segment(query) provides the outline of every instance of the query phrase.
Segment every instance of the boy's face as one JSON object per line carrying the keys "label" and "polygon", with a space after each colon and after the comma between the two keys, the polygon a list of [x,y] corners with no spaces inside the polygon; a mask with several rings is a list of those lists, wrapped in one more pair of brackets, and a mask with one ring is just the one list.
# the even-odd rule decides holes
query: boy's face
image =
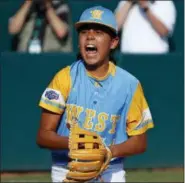
{"label": "boy's face", "polygon": [[113,35],[109,29],[101,25],[95,24],[89,24],[82,26],[79,31],[79,44],[80,52],[83,58],[87,65],[93,66],[101,65],[101,63],[106,63],[104,62],[109,61],[109,57],[110,51],[111,49],[115,49],[118,43],[118,38],[113,36]]}

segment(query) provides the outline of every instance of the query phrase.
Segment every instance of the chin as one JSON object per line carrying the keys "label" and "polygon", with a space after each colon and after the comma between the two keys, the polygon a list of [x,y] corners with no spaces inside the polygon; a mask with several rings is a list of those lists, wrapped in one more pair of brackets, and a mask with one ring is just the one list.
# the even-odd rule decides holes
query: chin
{"label": "chin", "polygon": [[94,59],[89,59],[85,58],[84,61],[86,64],[86,65],[93,66],[97,66],[99,62],[98,60]]}

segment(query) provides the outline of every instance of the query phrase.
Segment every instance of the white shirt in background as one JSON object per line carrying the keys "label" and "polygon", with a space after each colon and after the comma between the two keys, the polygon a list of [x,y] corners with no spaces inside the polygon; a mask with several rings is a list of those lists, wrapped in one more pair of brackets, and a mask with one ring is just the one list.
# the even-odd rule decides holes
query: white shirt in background
{"label": "white shirt in background", "polygon": [[[124,25],[122,28],[121,49],[122,52],[127,53],[165,53],[169,51],[169,48],[168,41],[167,37],[161,37],[155,30],[152,26],[150,22],[147,18],[145,13],[142,10],[138,4],[137,4],[133,6],[128,15]],[[153,14],[168,28],[170,36],[173,32],[174,27],[176,19],[176,10],[174,5],[172,1],[155,1],[155,3],[149,3],[149,7]],[[116,10],[116,11],[120,9],[125,3],[125,1],[120,1]]]}

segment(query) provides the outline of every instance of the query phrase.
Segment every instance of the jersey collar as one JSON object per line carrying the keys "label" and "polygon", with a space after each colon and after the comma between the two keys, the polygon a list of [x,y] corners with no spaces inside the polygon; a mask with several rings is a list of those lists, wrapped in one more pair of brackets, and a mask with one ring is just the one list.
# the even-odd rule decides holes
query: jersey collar
{"label": "jersey collar", "polygon": [[102,77],[97,77],[92,75],[92,74],[87,71],[86,71],[88,76],[98,81],[102,81],[107,79],[110,75],[113,76],[115,76],[116,68],[116,67],[110,60],[109,64],[109,68],[108,71],[106,75]]}

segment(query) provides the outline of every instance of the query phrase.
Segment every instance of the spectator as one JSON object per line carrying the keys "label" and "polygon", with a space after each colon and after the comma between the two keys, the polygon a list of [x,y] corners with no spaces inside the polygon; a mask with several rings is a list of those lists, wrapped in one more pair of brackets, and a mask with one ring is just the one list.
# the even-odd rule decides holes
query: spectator
{"label": "spectator", "polygon": [[123,29],[122,30],[121,51],[124,53],[165,53],[169,52],[169,47],[168,38],[172,36],[173,31],[176,19],[176,10],[174,5],[171,0],[165,1],[161,1],[135,0],[136,1],[129,0],[126,1],[120,1],[117,7],[115,12],[119,30]]}
{"label": "spectator", "polygon": [[22,52],[38,53],[43,52],[57,52],[59,51],[64,52],[68,52],[72,51],[72,41],[70,29],[70,20],[69,16],[70,14],[68,5],[66,4],[64,0],[39,0],[35,1],[31,0],[26,0],[21,7],[14,16],[10,18],[9,23],[9,34],[15,34],[18,39],[17,43],[16,50]]}

